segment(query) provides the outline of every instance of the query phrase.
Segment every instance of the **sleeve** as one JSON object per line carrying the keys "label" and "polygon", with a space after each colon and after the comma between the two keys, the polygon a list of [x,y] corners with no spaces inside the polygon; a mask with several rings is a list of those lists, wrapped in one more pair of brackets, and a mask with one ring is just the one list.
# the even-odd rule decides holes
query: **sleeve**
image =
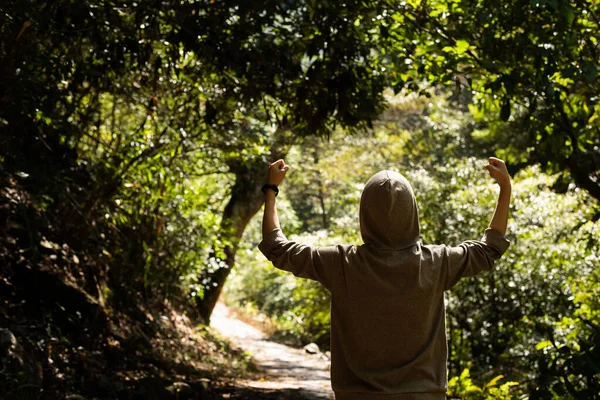
{"label": "sleeve", "polygon": [[277,228],[266,235],[258,246],[260,251],[271,261],[276,268],[291,272],[298,277],[310,279],[318,281],[331,291],[332,281],[337,272],[340,268],[342,256],[340,246],[315,247],[301,244],[287,239],[281,230]]}
{"label": "sleeve", "polygon": [[491,270],[495,262],[503,255],[510,245],[510,241],[498,231],[488,227],[484,232],[483,237],[479,240],[468,240],[455,247],[446,246],[446,263],[445,267],[446,271],[446,276],[444,290],[448,290],[455,286],[462,277],[469,277],[474,276],[483,271],[487,271]]}

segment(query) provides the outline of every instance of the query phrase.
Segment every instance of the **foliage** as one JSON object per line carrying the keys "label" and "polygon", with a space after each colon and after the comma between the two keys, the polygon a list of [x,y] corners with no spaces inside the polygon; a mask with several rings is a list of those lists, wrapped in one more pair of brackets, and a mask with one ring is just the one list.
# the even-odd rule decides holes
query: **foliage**
{"label": "foliage", "polygon": [[465,368],[461,374],[450,379],[448,383],[448,395],[452,398],[456,397],[461,398],[482,400],[503,399],[518,399],[520,394],[511,389],[520,383],[511,381],[500,383],[505,378],[501,375],[497,376],[488,382],[482,387],[475,385],[470,377],[469,370]]}
{"label": "foliage", "polygon": [[[266,164],[276,129],[294,129],[295,136],[322,134],[337,124],[352,130],[367,126],[382,108],[383,79],[369,49],[375,45],[368,33],[368,24],[354,26],[346,21],[373,14],[374,8],[361,2],[348,3],[341,13],[339,6],[315,7],[319,12],[305,12],[305,4],[261,1],[241,3],[232,1],[210,2],[125,3],[109,0],[74,3],[67,0],[51,2],[8,1],[1,6],[0,51],[0,104],[1,156],[3,170],[27,188],[34,202],[43,208],[48,224],[56,228],[49,239],[83,249],[94,242],[95,275],[101,286],[112,285],[113,300],[126,300],[142,294],[147,300],[185,291],[190,283],[199,299],[211,281],[201,277],[221,267],[225,249],[233,244],[229,221],[220,221],[235,182],[250,166]],[[67,230],[60,221],[65,214],[74,216]],[[22,247],[36,247],[42,237],[36,237]],[[337,33],[328,30],[337,25]]]}
{"label": "foliage", "polygon": [[387,3],[393,11],[383,17],[380,28],[397,41],[392,47],[395,51],[384,56],[389,63],[391,85],[398,91],[404,87],[416,92],[421,85],[454,85],[474,101],[467,106],[479,122],[490,128],[480,138],[490,145],[500,147],[499,156],[507,160],[515,171],[526,165],[540,164],[547,173],[562,173],[556,178],[561,185],[572,181],[600,200],[598,151],[600,119],[598,61],[600,21],[599,2],[586,0],[577,1],[559,0],[546,1],[522,0],[503,1],[500,7],[496,1],[417,1]]}

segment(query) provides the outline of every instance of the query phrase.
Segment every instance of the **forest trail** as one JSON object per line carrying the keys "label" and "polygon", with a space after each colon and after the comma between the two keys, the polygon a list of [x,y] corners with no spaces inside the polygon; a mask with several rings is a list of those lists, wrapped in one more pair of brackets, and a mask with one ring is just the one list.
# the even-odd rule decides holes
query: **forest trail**
{"label": "forest trail", "polygon": [[271,341],[264,332],[234,317],[230,309],[224,303],[217,303],[211,318],[211,326],[227,338],[236,346],[250,353],[259,371],[254,380],[239,380],[236,385],[241,389],[228,394],[222,394],[223,398],[242,399],[304,399],[309,400],[334,399],[330,383],[329,362],[320,354],[308,354],[302,349],[298,349]]}

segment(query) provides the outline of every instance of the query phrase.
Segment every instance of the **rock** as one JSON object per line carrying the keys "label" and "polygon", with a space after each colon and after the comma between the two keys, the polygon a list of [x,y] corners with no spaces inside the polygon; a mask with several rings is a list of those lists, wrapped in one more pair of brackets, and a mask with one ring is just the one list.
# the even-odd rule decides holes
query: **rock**
{"label": "rock", "polygon": [[303,348],[307,353],[312,354],[316,354],[320,353],[320,350],[317,344],[313,343],[311,343],[303,347]]}
{"label": "rock", "polygon": [[192,400],[197,398],[196,392],[188,384],[181,382],[176,382],[171,385],[165,388],[172,396],[171,398],[175,400]]}
{"label": "rock", "polygon": [[10,330],[2,328],[0,328],[0,361],[4,361],[8,357],[14,354],[17,347],[17,340]]}
{"label": "rock", "polygon": [[38,398],[42,389],[43,377],[42,367],[34,355],[29,353],[22,347],[17,339],[9,329],[0,328],[0,371],[8,384],[2,386],[2,390],[9,392],[16,398]]}
{"label": "rock", "polygon": [[78,394],[70,394],[65,397],[65,400],[86,400],[86,398]]}

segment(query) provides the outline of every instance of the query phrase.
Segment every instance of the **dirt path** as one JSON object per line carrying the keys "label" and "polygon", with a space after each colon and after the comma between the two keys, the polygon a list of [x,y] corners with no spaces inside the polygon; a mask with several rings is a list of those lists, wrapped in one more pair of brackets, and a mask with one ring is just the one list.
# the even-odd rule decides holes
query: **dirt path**
{"label": "dirt path", "polygon": [[321,355],[311,355],[301,349],[297,349],[270,341],[265,333],[246,323],[234,318],[228,308],[223,303],[218,303],[215,308],[211,317],[211,326],[220,332],[222,336],[229,338],[235,345],[252,354],[259,371],[257,380],[242,381],[238,384],[248,393],[242,394],[238,391],[222,397],[240,399],[244,398],[261,399],[334,399],[329,376],[329,362]]}

